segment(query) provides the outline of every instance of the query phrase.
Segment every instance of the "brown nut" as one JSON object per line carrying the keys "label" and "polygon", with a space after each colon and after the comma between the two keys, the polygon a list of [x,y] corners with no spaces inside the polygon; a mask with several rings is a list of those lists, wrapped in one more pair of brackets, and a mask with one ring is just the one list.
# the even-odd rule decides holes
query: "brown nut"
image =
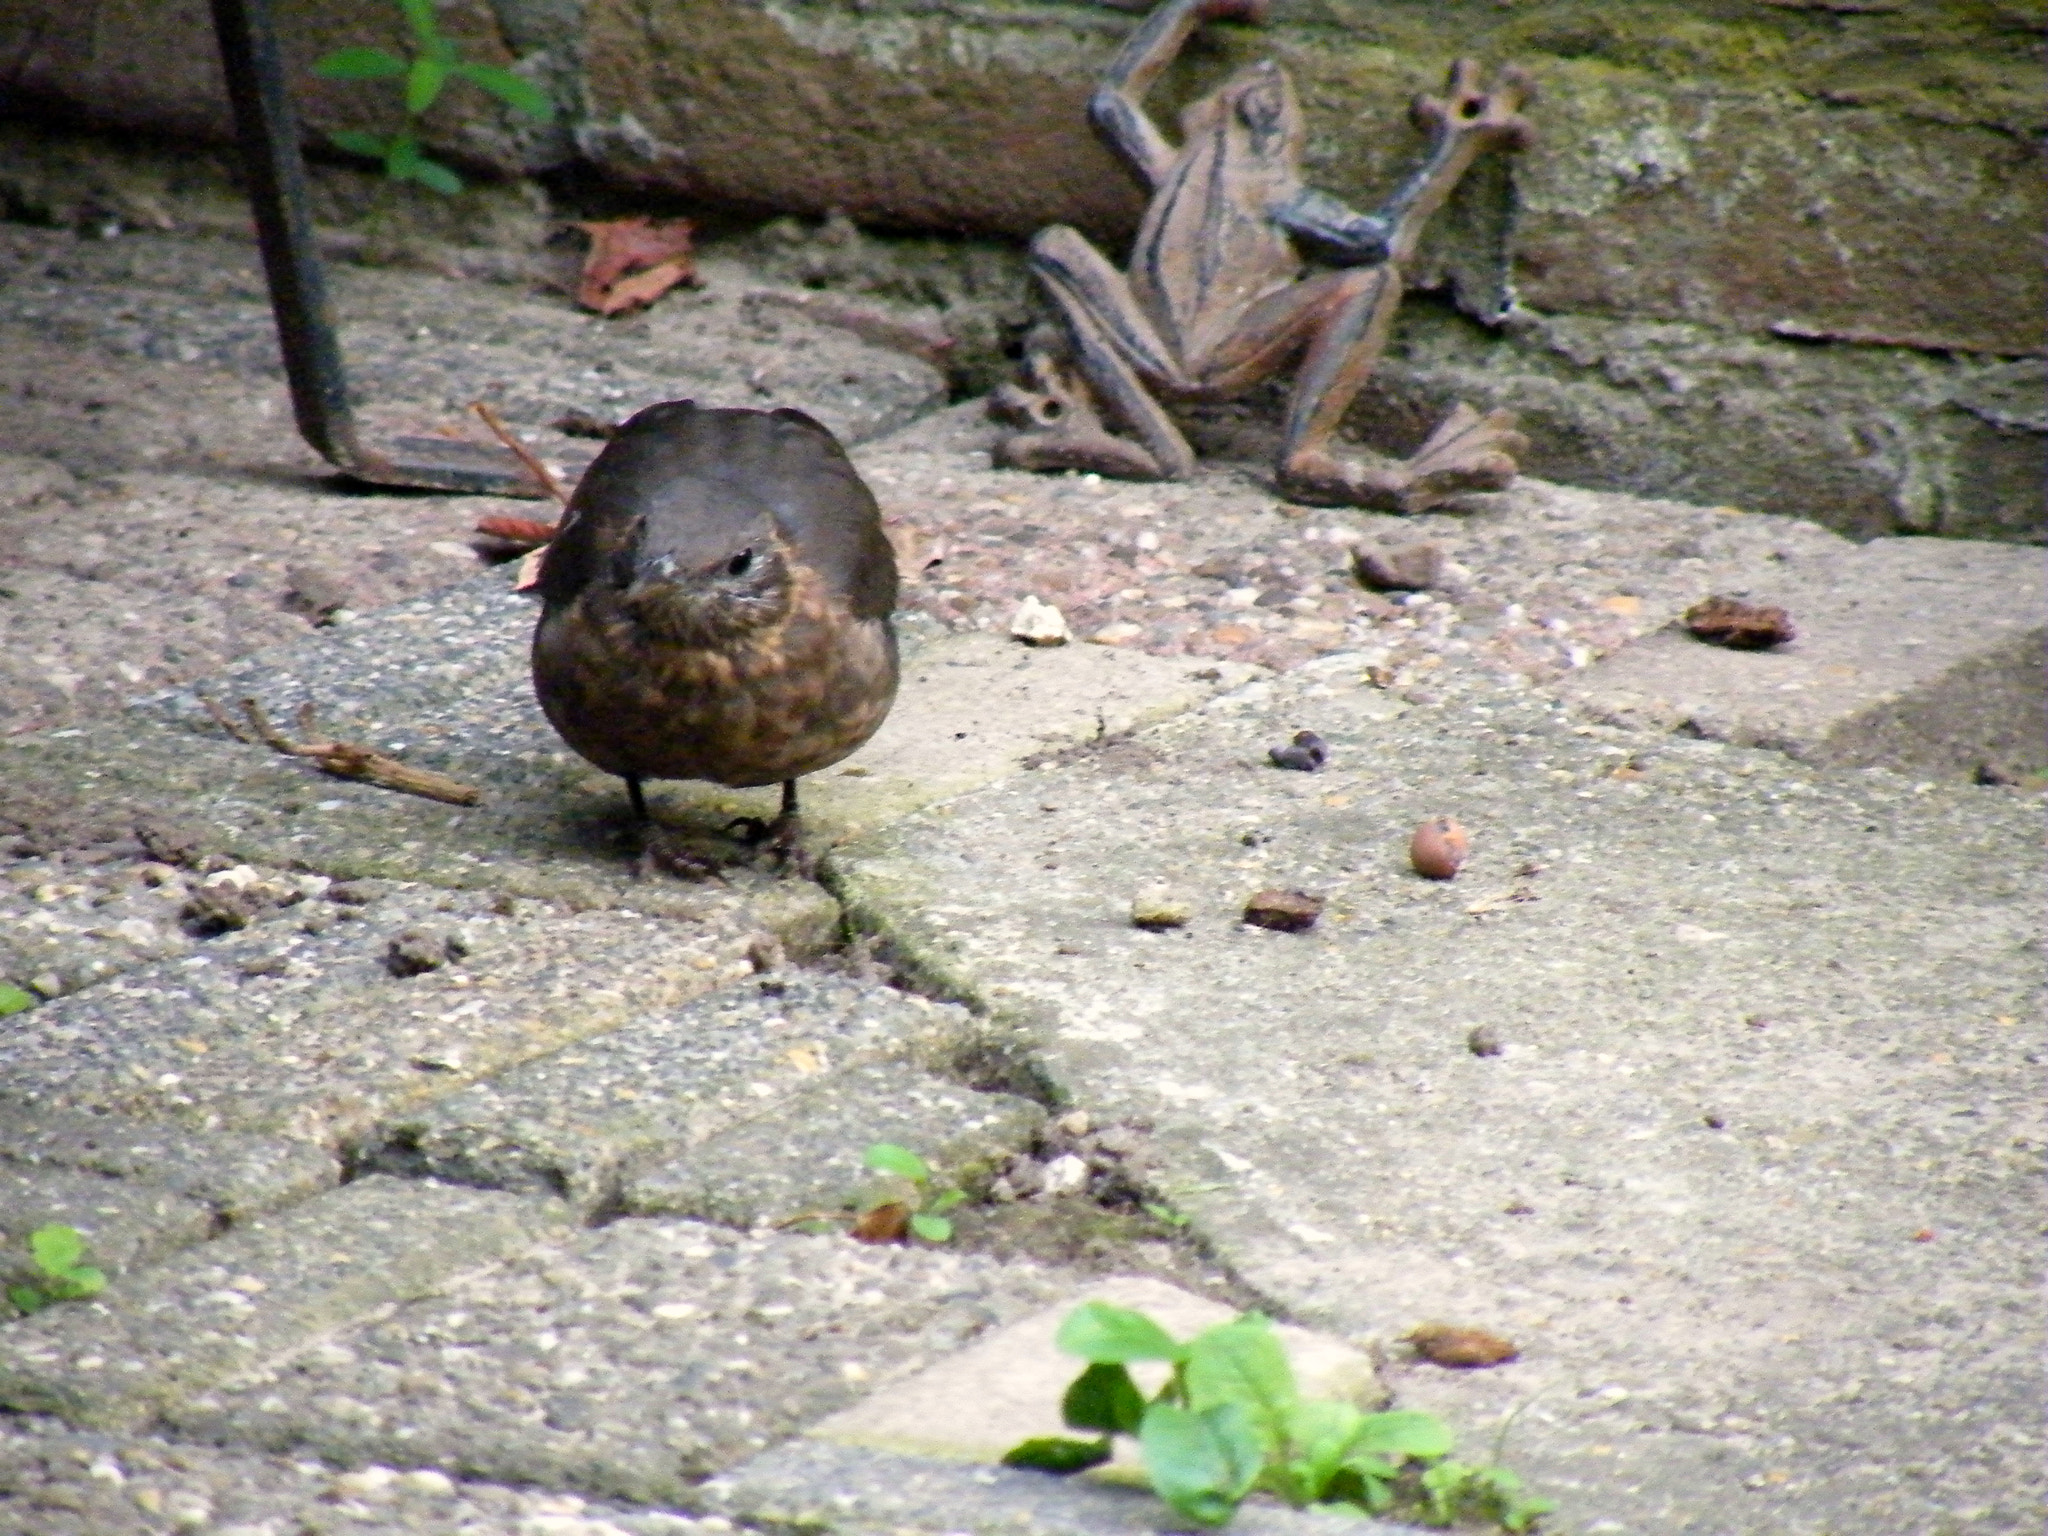
{"label": "brown nut", "polygon": [[1412,835],[1410,847],[1411,864],[1418,874],[1430,879],[1449,880],[1455,877],[1468,858],[1469,840],[1465,830],[1454,818],[1435,817],[1421,823]]}
{"label": "brown nut", "polygon": [[1303,892],[1269,889],[1258,892],[1249,899],[1243,912],[1243,922],[1254,926],[1285,932],[1301,932],[1313,927],[1324,907],[1324,899]]}

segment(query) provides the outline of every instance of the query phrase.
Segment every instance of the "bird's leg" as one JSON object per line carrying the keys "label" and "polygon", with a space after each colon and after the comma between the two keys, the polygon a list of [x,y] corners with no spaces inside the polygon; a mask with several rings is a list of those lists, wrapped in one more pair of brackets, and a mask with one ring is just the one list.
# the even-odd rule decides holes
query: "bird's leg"
{"label": "bird's leg", "polygon": [[780,812],[771,822],[757,817],[738,817],[727,825],[727,832],[754,846],[772,853],[783,866],[806,876],[811,873],[811,860],[800,843],[801,821],[796,779],[783,780]]}
{"label": "bird's leg", "polygon": [[626,775],[625,780],[635,821],[644,825],[651,819],[644,795],[641,779],[636,775]]}

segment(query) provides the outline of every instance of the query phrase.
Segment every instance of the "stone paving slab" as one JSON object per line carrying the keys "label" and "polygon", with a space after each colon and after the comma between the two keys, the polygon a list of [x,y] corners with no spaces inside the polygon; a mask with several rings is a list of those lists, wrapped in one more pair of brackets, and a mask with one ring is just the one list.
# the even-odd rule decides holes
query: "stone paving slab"
{"label": "stone paving slab", "polygon": [[10,1278],[26,1279],[24,1235],[47,1223],[73,1226],[87,1241],[90,1261],[114,1280],[179,1248],[212,1238],[234,1221],[309,1197],[337,1183],[341,1167],[331,1155],[299,1142],[221,1134],[196,1134],[159,1123],[38,1108],[0,1097],[0,1238],[12,1263],[0,1261]]}
{"label": "stone paving slab", "polygon": [[[579,903],[666,909],[682,899],[668,882],[634,882],[623,786],[574,755],[547,724],[532,696],[528,654],[537,608],[501,571],[378,614],[321,640],[240,663],[207,683],[204,692],[229,706],[253,696],[276,721],[290,721],[304,703],[316,706],[321,728],[481,786],[484,804],[465,810],[317,777],[302,764],[284,764],[304,787],[286,809],[263,803],[287,792],[265,748],[241,748],[241,772],[261,785],[217,834],[245,858],[309,860],[324,869],[533,891]],[[995,634],[936,635],[915,617],[905,624],[910,642],[899,700],[877,737],[845,764],[805,781],[805,815],[824,839],[842,836],[1000,777],[1032,754],[1153,723],[1255,674],[1243,664],[1209,665],[1085,645],[1038,652]],[[713,835],[734,815],[772,810],[773,791],[669,781],[649,788],[662,820]],[[170,694],[149,701],[145,717],[179,722],[220,741],[219,729],[193,694]]]}
{"label": "stone paving slab", "polygon": [[[833,1444],[914,1456],[998,1465],[1009,1450],[1028,1439],[1072,1435],[1060,1412],[1064,1392],[1083,1367],[1056,1347],[1057,1331],[1078,1306],[1094,1300],[1141,1311],[1181,1341],[1239,1316],[1237,1309],[1146,1276],[1115,1276],[1085,1285],[1052,1307],[1004,1328],[917,1376],[898,1382],[810,1428],[808,1437]],[[1369,1412],[1386,1406],[1388,1398],[1367,1355],[1330,1336],[1280,1323],[1275,1328],[1303,1397],[1345,1401]],[[1118,1437],[1116,1460],[1083,1476],[1143,1484],[1143,1462],[1129,1438]],[[1157,1393],[1169,1374],[1163,1364],[1135,1365],[1132,1373],[1147,1396]]]}
{"label": "stone paving slab", "polygon": [[787,1127],[810,1088],[836,1090],[846,1069],[885,1055],[940,1059],[975,1034],[974,1019],[959,1005],[942,1005],[883,986],[788,970],[728,985],[680,1007],[650,1012],[604,1034],[497,1074],[389,1122],[380,1144],[364,1154],[371,1166],[462,1183],[560,1195],[586,1216],[616,1206],[622,1179],[632,1167],[689,1160],[717,1136],[756,1118]]}
{"label": "stone paving slab", "polygon": [[982,1181],[1006,1153],[1025,1150],[1046,1117],[1042,1106],[1008,1093],[978,1093],[901,1062],[880,1061],[843,1068],[764,1116],[749,1118],[691,1152],[637,1168],[621,1185],[620,1204],[629,1213],[686,1215],[746,1228],[786,1223],[803,1213],[848,1211],[875,1177],[862,1167],[864,1149],[879,1141],[909,1148],[934,1168],[938,1188]]}
{"label": "stone paving slab", "polygon": [[1795,641],[1767,652],[1737,652],[1703,644],[1674,626],[1645,637],[1564,682],[1562,692],[1601,719],[1785,751],[1803,760],[1849,766],[1873,764],[1948,776],[1966,776],[1987,763],[2009,771],[2048,768],[2048,563],[2035,548],[1922,538],[1877,540],[1829,561],[1764,570],[1731,597],[1787,608],[1799,632]]}
{"label": "stone paving slab", "polygon": [[626,1219],[595,1231],[578,1231],[328,1337],[292,1360],[169,1407],[168,1424],[183,1437],[315,1455],[346,1464],[431,1465],[458,1476],[533,1483],[640,1502],[681,1502],[701,1478],[753,1455],[865,1393],[1043,1305],[1063,1287],[1039,1269],[929,1247],[873,1248],[839,1237],[745,1235],[692,1222]]}
{"label": "stone paving slab", "polygon": [[[720,1510],[765,1529],[816,1531],[834,1536],[953,1536],[962,1531],[1014,1533],[1018,1536],[1142,1536],[1188,1530],[1147,1491],[1083,1478],[1062,1479],[1031,1471],[963,1464],[797,1439],[705,1484],[698,1496],[701,1507]],[[1396,1536],[1416,1528],[1355,1516],[1288,1509],[1257,1502],[1244,1506],[1228,1529],[1240,1536]]]}
{"label": "stone paving slab", "polygon": [[372,1176],[284,1212],[253,1217],[228,1236],[110,1288],[95,1299],[58,1305],[0,1331],[0,1408],[59,1414],[76,1426],[142,1428],[189,1398],[295,1351],[379,1308],[443,1289],[458,1277],[528,1247],[566,1220],[560,1204]]}
{"label": "stone paving slab", "polygon": [[[2040,1350],[2034,1192],[2048,1135],[2031,1079],[2042,1045],[2040,801],[2006,792],[1804,767],[1778,755],[1574,723],[1560,704],[1468,681],[1421,706],[1360,683],[1358,667],[1334,657],[1123,742],[948,803],[835,855],[829,870],[856,926],[882,930],[926,980],[1034,1041],[1057,1088],[1102,1119],[1150,1121],[1160,1187],[1244,1280],[1292,1318],[1384,1342],[1430,1320],[1494,1327],[1519,1342],[1522,1360],[1490,1372],[1401,1371],[1396,1393],[1475,1436],[1533,1397],[1504,1454],[1575,1521],[1644,1530],[2037,1529],[2043,1508],[2025,1362]],[[1409,829],[1446,813],[1472,828],[1475,854],[1455,883],[1423,881],[1406,868]],[[1274,933],[1239,921],[1247,897],[1263,887],[1303,888],[1329,903],[1312,932]],[[1190,926],[1154,935],[1129,925],[1131,897],[1161,879],[1187,893]],[[1273,769],[1265,750],[1306,726],[1330,741],[1331,765],[1318,775]],[[1481,1026],[1501,1043],[1497,1055],[1470,1048]]]}
{"label": "stone paving slab", "polygon": [[732,1522],[718,1515],[699,1520],[673,1511],[621,1507],[554,1491],[454,1479],[435,1469],[398,1470],[376,1465],[341,1471],[316,1460],[251,1454],[142,1436],[71,1430],[52,1418],[13,1416],[0,1427],[0,1532],[8,1536],[161,1536],[166,1530],[219,1532],[221,1536],[372,1536],[695,1536],[731,1532]]}
{"label": "stone paving slab", "polygon": [[6,1098],[38,1107],[117,1113],[187,1125],[284,1136],[334,1151],[353,1150],[384,1121],[509,1066],[609,1030],[649,1010],[680,1003],[751,972],[762,934],[742,907],[724,923],[695,925],[621,912],[579,912],[465,892],[338,885],[294,926],[263,925],[222,936],[204,954],[149,965],[16,1017],[0,1043],[0,1077]]}

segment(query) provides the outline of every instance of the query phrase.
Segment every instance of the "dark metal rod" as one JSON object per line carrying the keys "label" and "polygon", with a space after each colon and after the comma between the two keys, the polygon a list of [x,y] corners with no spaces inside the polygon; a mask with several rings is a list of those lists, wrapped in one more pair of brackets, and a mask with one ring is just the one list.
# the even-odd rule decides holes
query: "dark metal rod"
{"label": "dark metal rod", "polygon": [[365,458],[356,436],[343,364],[313,232],[297,130],[267,0],[212,0],[214,23],[250,188],[250,195],[296,419],[301,435],[323,456],[344,469],[360,467]]}

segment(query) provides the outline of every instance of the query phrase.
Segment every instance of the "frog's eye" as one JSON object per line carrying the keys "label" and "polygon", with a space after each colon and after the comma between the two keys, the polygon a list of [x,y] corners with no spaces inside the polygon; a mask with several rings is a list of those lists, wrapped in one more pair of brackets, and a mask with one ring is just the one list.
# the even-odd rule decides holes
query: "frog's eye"
{"label": "frog's eye", "polygon": [[754,551],[749,548],[736,553],[726,562],[725,571],[726,576],[737,578],[746,575],[752,567],[754,560]]}

